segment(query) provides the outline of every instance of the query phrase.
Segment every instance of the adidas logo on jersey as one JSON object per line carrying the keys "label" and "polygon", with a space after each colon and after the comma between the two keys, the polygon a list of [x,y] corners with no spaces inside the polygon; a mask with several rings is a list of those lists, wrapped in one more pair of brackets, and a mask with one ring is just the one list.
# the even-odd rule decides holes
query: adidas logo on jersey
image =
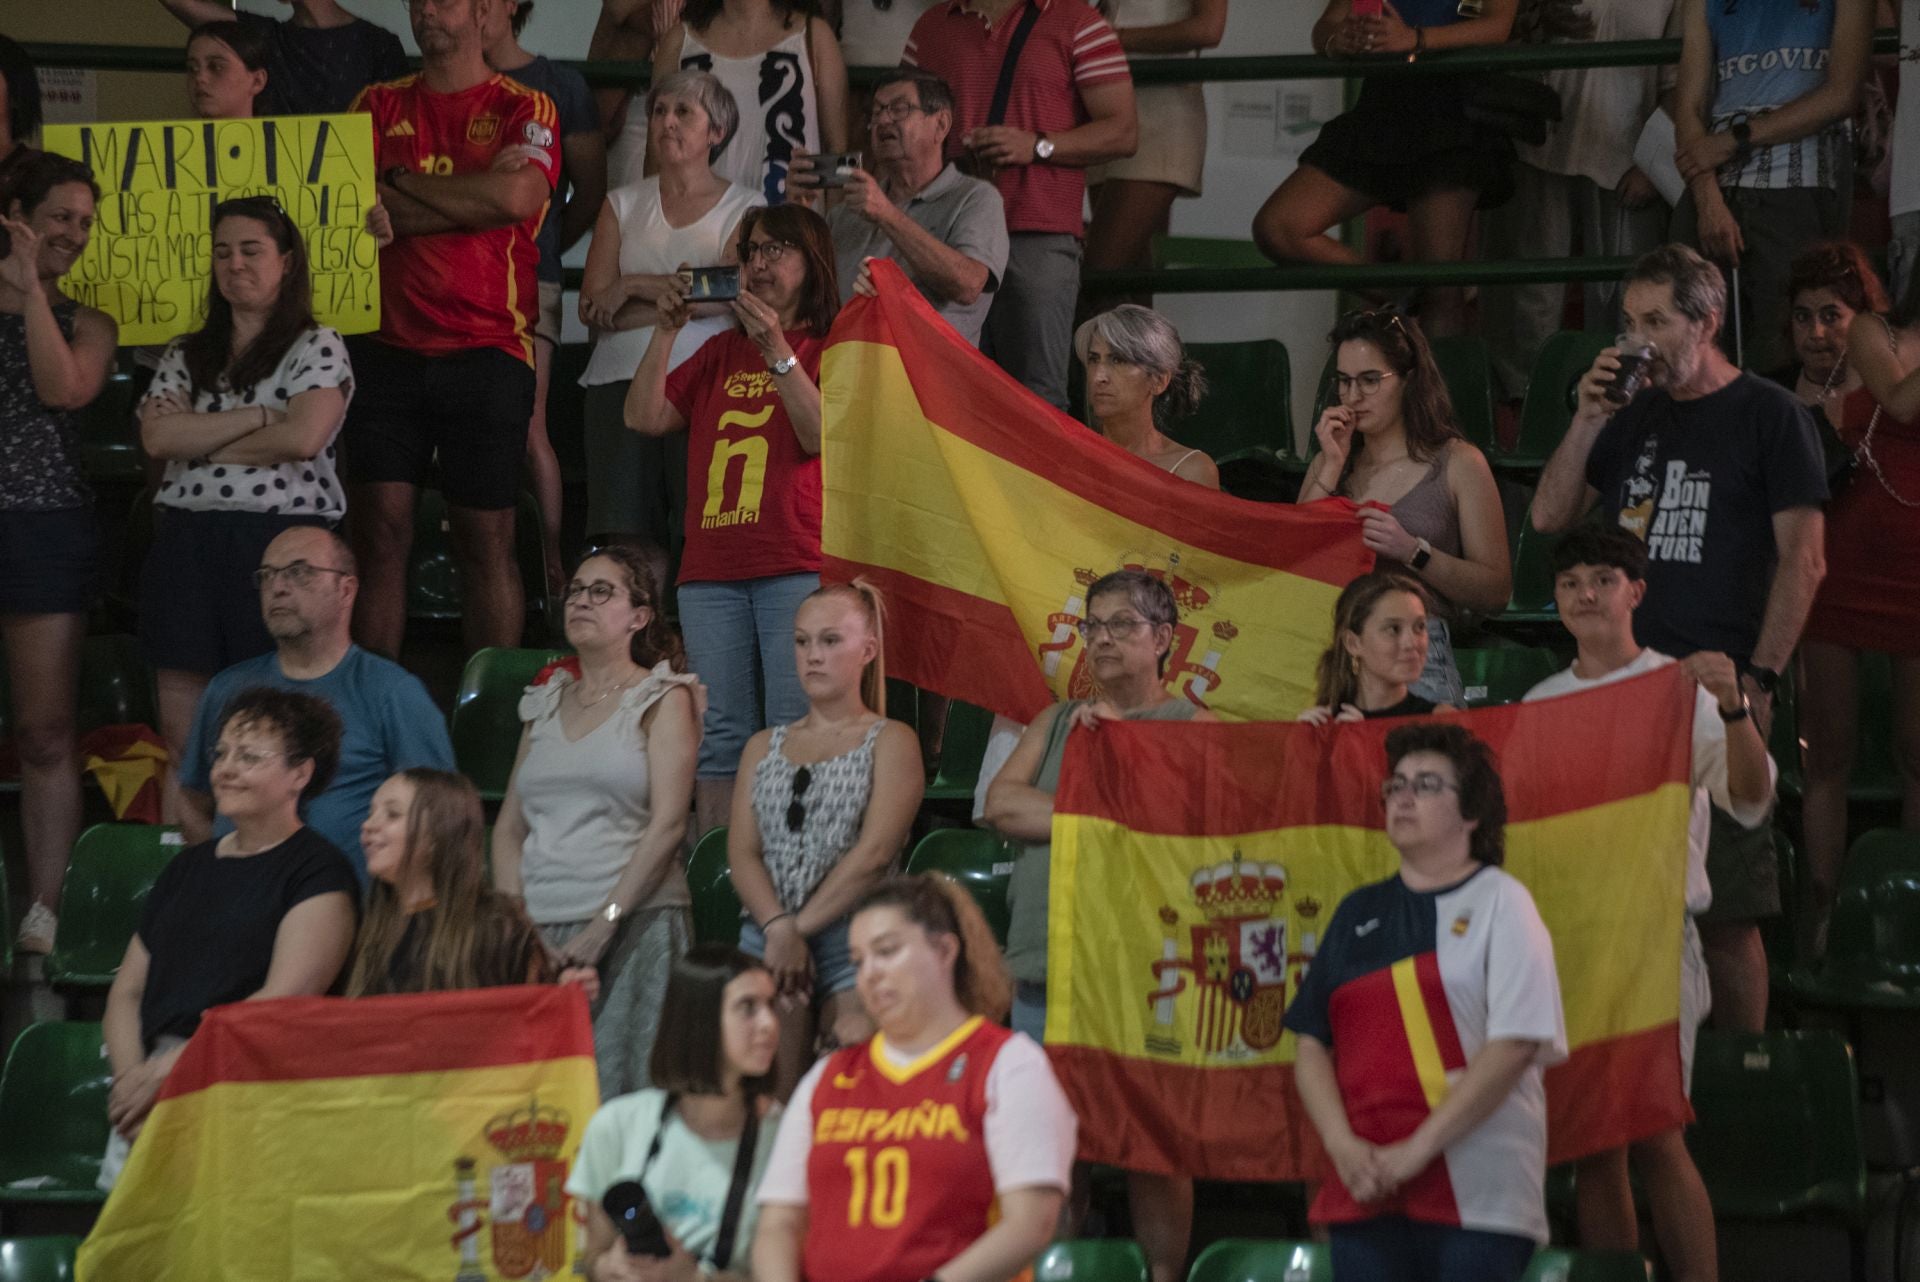
{"label": "adidas logo on jersey", "polygon": [[396,137],[411,137],[416,135],[416,130],[410,121],[403,120],[388,127],[385,131],[384,136],[389,138]]}

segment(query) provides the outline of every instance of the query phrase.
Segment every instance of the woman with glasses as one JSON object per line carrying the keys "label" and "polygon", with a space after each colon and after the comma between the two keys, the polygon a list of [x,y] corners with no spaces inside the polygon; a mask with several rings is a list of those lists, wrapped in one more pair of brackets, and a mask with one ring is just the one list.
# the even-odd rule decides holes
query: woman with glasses
{"label": "woman with glasses", "polygon": [[1424,592],[1418,581],[1398,570],[1378,570],[1357,578],[1342,591],[1335,605],[1333,641],[1317,664],[1315,705],[1300,713],[1299,720],[1313,725],[1426,714],[1454,709],[1412,693],[1410,688],[1425,669],[1429,649],[1428,620]]}
{"label": "woman with glasses", "polygon": [[[1211,721],[1215,715],[1166,691],[1165,670],[1178,620],[1178,606],[1168,586],[1139,570],[1120,570],[1100,578],[1088,589],[1086,615],[1079,627],[1094,697],[1068,700],[1045,709],[1027,729],[988,789],[983,817],[987,825],[1022,845],[1009,886],[1010,923],[1006,960],[1016,982],[1011,1019],[1013,1028],[1040,1042],[1045,1032],[1051,834],[1055,793],[1068,737],[1076,727],[1095,731],[1103,721]],[[1132,1222],[1156,1282],[1183,1277],[1194,1209],[1191,1180],[1130,1171],[1128,1178]],[[1102,1126],[1100,1117],[1082,1119],[1087,1126]]]}
{"label": "woman with glasses", "polygon": [[1438,616],[1428,620],[1429,652],[1426,669],[1411,689],[1422,698],[1458,707],[1464,703],[1464,691],[1454,659],[1449,619],[1460,609],[1492,614],[1506,606],[1512,586],[1506,527],[1497,487],[1485,455],[1460,434],[1445,384],[1418,323],[1392,311],[1355,311],[1342,318],[1329,337],[1336,356],[1331,400],[1314,428],[1319,453],[1309,465],[1298,498],[1301,503],[1339,497],[1365,506],[1355,510],[1367,546],[1382,562],[1399,564],[1421,579],[1434,599]]}
{"label": "woman with glasses", "polygon": [[232,1002],[327,994],[341,974],[353,943],[360,889],[353,867],[336,847],[302,822],[301,806],[327,789],[339,760],[343,724],[331,704],[315,696],[257,686],[236,695],[223,711],[213,752],[212,787],[217,811],[234,826],[225,836],[183,849],[161,872],[148,896],[107,998],[102,1029],[113,1076],[107,1111],[113,1130],[99,1176],[102,1188],[111,1188],[169,1072],[208,1008]]}
{"label": "woman with glasses", "polygon": [[6,653],[12,735],[18,749],[30,900],[17,937],[22,951],[45,954],[53,948],[60,889],[70,850],[81,829],[82,802],[76,745],[79,658],[89,610],[97,593],[101,550],[92,492],[83,472],[79,436],[80,413],[104,388],[116,352],[117,326],[109,316],[62,294],[58,281],[78,262],[90,239],[99,191],[88,168],[64,157],[25,149],[14,153],[0,188],[0,640]]}
{"label": "woman with glasses", "polygon": [[[1329,1228],[1334,1276],[1344,1281],[1517,1282],[1549,1232],[1544,1200],[1547,1116],[1542,1071],[1568,1055],[1552,941],[1525,886],[1502,871],[1506,801],[1491,751],[1459,725],[1430,722],[1399,727],[1386,736],[1385,827],[1401,863],[1394,877],[1351,891],[1339,904],[1283,1024],[1296,1035],[1295,1083],[1332,1164],[1310,1211],[1311,1221]],[[1405,976],[1423,994],[1408,1005],[1401,996]]]}
{"label": "woman with glasses", "polygon": [[923,762],[914,730],[885,716],[884,606],[875,588],[860,582],[821,586],[803,601],[790,624],[791,652],[807,700],[804,716],[756,733],[742,752],[728,835],[729,871],[744,910],[740,950],[765,961],[778,986],[783,1032],[777,1069],[783,1099],[821,1047],[850,1046],[870,1038],[874,1028],[854,991],[855,969],[849,955],[848,913],[863,894],[888,874],[904,846],[926,788]]}
{"label": "woman with glasses", "polygon": [[[653,85],[646,96],[648,153],[656,172],[611,191],[602,205],[589,247],[580,295],[580,319],[594,332],[594,348],[582,378],[588,491],[587,531],[596,537],[628,533],[644,537],[664,550],[679,547],[686,496],[686,437],[646,438],[625,429],[623,407],[629,384],[652,337],[657,296],[684,268],[736,264],[741,220],[748,209],[767,203],[756,189],[740,186],[715,173],[710,163],[738,126],[734,97],[710,73],[675,71]],[[691,320],[677,332],[666,366],[671,373],[712,337],[734,326],[733,313],[724,301],[695,304]]]}
{"label": "woman with glasses", "polygon": [[1197,362],[1188,358],[1175,327],[1151,308],[1125,303],[1081,324],[1074,335],[1074,349],[1084,368],[1088,419],[1097,431],[1131,453],[1180,478],[1217,490],[1220,486],[1218,468],[1202,450],[1187,448],[1164,433],[1165,425],[1192,415],[1206,391],[1206,377]]}
{"label": "woman with glasses", "polygon": [[669,376],[677,335],[689,323],[691,281],[679,275],[664,283],[655,299],[655,328],[627,393],[627,426],[654,438],[688,433],[685,539],[678,577],[679,613],[691,662],[711,690],[695,793],[700,832],[727,822],[740,755],[749,737],[764,726],[790,723],[806,713],[807,697],[794,667],[791,645],[794,616],[802,600],[819,586],[821,509],[819,360],[839,303],[832,240],[822,216],[792,205],[747,211],[739,239],[740,294],[727,305],[740,326],[710,338]]}
{"label": "woman with glasses", "polygon": [[[307,251],[300,233],[273,197],[226,200],[215,207],[212,225],[213,278],[202,328],[169,344],[138,411],[144,451],[166,465],[154,501],[154,536],[141,574],[139,608],[141,641],[156,674],[161,733],[179,761],[201,696],[214,673],[273,649],[252,577],[269,542],[290,526],[336,524],[346,511],[333,448],[355,385],[342,336],[314,320]],[[170,771],[163,800],[163,818],[176,823],[181,809],[177,778]]]}
{"label": "woman with glasses", "polygon": [[562,968],[597,967],[601,991],[592,1006],[601,1095],[607,1099],[649,1086],[648,1069],[669,972],[691,943],[690,895],[682,863],[699,733],[696,678],[685,671],[680,644],[660,613],[655,586],[639,549],[615,544],[588,553],[564,589],[565,635],[575,653],[528,686],[518,709],[525,727],[491,842],[494,889],[520,899]]}

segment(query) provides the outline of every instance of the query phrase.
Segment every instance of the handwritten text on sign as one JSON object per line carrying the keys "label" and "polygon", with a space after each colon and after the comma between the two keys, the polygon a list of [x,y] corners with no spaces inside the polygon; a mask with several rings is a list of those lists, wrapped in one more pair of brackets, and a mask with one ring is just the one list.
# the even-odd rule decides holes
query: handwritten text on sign
{"label": "handwritten text on sign", "polygon": [[363,226],[376,184],[370,116],[357,114],[46,126],[43,145],[88,164],[103,191],[89,247],[61,284],[69,295],[116,318],[123,344],[156,344],[193,330],[203,322],[211,271],[213,206],[222,199],[271,194],[292,219],[307,243],[316,319],[345,333],[371,332],[379,327],[378,259],[376,245]]}

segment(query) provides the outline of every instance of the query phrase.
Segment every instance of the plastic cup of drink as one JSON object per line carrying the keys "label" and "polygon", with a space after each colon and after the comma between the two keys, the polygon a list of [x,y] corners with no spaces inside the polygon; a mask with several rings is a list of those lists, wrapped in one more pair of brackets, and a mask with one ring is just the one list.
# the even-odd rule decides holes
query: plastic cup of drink
{"label": "plastic cup of drink", "polygon": [[1607,401],[1618,406],[1625,406],[1642,389],[1655,354],[1655,347],[1644,338],[1623,333],[1616,338],[1619,367],[1606,393]]}

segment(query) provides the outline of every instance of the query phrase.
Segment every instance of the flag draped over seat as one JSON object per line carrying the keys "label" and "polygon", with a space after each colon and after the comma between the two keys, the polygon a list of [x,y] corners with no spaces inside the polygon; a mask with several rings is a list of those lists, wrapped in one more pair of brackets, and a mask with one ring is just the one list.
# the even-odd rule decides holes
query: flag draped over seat
{"label": "flag draped over seat", "polygon": [[824,577],[865,576],[885,591],[892,617],[887,639],[889,674],[1026,722],[1054,699],[1092,693],[1075,627],[1085,617],[1087,588],[1097,577],[1126,566],[1148,570],[1171,587],[1182,612],[1166,674],[1170,690],[1234,718],[1286,718],[1310,704],[1314,662],[1330,637],[1332,605],[1343,585],[1373,566],[1350,505],[1339,501],[1300,506],[1248,502],[1187,482],[1133,455],[1038,399],[956,335],[889,261],[874,262],[878,298],[857,298],[842,312],[823,358]]}
{"label": "flag draped over seat", "polygon": [[591,1029],[583,993],[572,985],[514,987],[418,996],[289,999],[235,1004],[210,1011],[175,1066],[77,1263],[82,1282],[276,1282],[350,1278],[468,1282],[570,1276],[576,1231],[564,1189],[567,1171],[598,1098]]}
{"label": "flag draped over seat", "polygon": [[[1336,905],[1352,889],[1394,874],[1399,859],[1384,833],[1385,721],[1326,726],[1114,722],[1069,738],[1056,799],[1051,866],[1047,1046],[1081,1120],[1081,1157],[1130,1169],[1236,1180],[1318,1179],[1321,1148],[1292,1082],[1293,1038],[1280,1024]],[[1565,698],[1467,713],[1455,718],[1491,746],[1499,761],[1509,810],[1504,867],[1528,887],[1552,936],[1572,1057],[1547,1073],[1551,1160],[1563,1161],[1665,1130],[1690,1118],[1681,1080],[1678,1027],[1694,684],[1678,666]]]}

